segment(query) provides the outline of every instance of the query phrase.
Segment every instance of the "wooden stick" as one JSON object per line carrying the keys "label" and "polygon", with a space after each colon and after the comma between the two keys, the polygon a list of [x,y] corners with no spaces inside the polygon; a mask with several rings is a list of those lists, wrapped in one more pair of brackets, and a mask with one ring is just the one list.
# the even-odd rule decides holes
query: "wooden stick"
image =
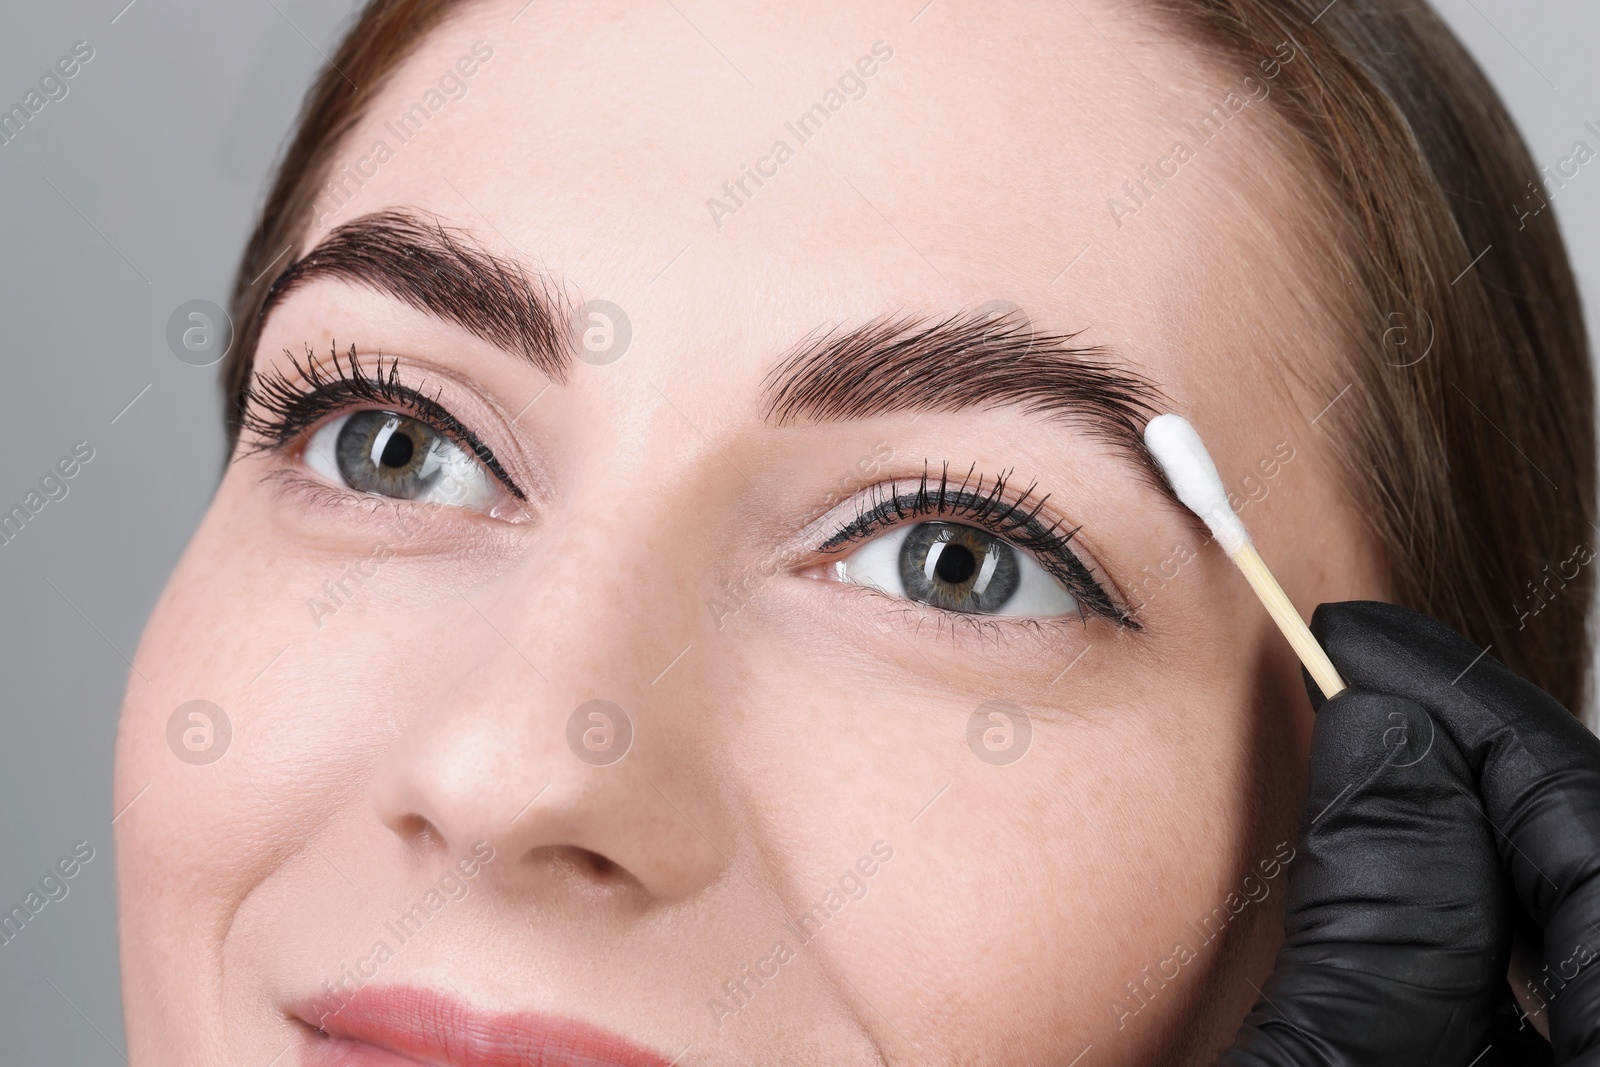
{"label": "wooden stick", "polygon": [[1247,530],[1238,518],[1207,449],[1192,425],[1180,415],[1169,413],[1156,416],[1145,427],[1144,440],[1180,501],[1205,523],[1218,544],[1245,575],[1257,595],[1325,697],[1330,698],[1347,687],[1252,544]]}
{"label": "wooden stick", "polygon": [[1278,627],[1326,698],[1331,698],[1347,687],[1338,672],[1252,544],[1247,542],[1232,555],[1233,561],[1243,573]]}

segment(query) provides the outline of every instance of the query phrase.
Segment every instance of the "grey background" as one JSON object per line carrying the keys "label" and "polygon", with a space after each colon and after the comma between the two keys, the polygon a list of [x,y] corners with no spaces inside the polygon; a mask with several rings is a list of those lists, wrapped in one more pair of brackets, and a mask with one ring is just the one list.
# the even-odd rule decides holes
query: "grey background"
{"label": "grey background", "polygon": [[[165,342],[166,318],[180,303],[200,297],[222,304],[271,164],[306,87],[354,6],[349,0],[134,0],[57,0],[33,5],[7,0],[0,22],[0,106],[16,102],[79,39],[91,42],[96,55],[14,142],[0,147],[0,210],[5,214],[0,282],[0,509],[10,508],[75,441],[88,439],[96,456],[0,555],[0,911],[8,910],[80,839],[97,850],[61,902],[51,904],[0,953],[0,1060],[5,1064],[113,1065],[124,1061],[115,936],[110,780],[115,721],[128,664],[147,615],[206,505],[223,461],[216,368],[198,369],[174,359]],[[1590,0],[1440,0],[1438,5],[1507,97],[1540,165],[1554,163],[1600,118],[1600,12]],[[1600,167],[1585,167],[1555,201],[1594,322],[1600,301]]]}

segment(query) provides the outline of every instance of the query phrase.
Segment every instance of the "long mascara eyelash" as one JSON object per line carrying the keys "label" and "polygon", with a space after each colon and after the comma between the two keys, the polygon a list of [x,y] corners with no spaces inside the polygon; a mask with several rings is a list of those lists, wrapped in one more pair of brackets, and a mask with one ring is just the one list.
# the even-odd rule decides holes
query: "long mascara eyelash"
{"label": "long mascara eyelash", "polygon": [[977,468],[974,463],[957,488],[950,485],[948,464],[944,464],[936,488],[931,488],[927,464],[915,491],[898,493],[883,484],[875,485],[857,508],[857,517],[819,546],[819,552],[831,552],[909,520],[931,516],[962,518],[1018,548],[1032,552],[1049,573],[1061,581],[1088,611],[1132,630],[1143,629],[1130,612],[1118,606],[1068,545],[1082,527],[1060,532],[1060,522],[1044,523],[1038,516],[1050,495],[1034,498],[1037,482],[1012,499],[1007,499],[1008,470],[996,476],[986,491],[982,474],[970,491],[968,487]]}
{"label": "long mascara eyelash", "polygon": [[399,383],[398,359],[391,358],[386,373],[382,353],[377,354],[371,374],[363,367],[353,343],[342,360],[335,344],[330,346],[330,371],[317,362],[307,344],[304,365],[285,348],[284,353],[292,368],[292,376],[276,365],[268,375],[256,371],[242,421],[243,429],[261,439],[246,449],[246,455],[279,448],[301,436],[327,416],[357,402],[401,407],[466,448],[519,500],[526,500],[526,494],[510,477],[489,448],[438,401],[438,391],[432,396]]}

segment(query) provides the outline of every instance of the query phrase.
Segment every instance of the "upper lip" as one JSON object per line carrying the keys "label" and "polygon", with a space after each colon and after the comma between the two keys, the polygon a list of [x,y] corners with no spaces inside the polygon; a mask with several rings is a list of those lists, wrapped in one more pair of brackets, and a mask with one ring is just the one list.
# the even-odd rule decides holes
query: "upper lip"
{"label": "upper lip", "polygon": [[420,1061],[464,1067],[672,1067],[669,1061],[613,1032],[571,1018],[536,1012],[484,1012],[452,997],[417,987],[365,987],[358,990],[339,1006],[322,997],[310,999],[294,1011],[301,1020],[331,1037],[357,1042]]}

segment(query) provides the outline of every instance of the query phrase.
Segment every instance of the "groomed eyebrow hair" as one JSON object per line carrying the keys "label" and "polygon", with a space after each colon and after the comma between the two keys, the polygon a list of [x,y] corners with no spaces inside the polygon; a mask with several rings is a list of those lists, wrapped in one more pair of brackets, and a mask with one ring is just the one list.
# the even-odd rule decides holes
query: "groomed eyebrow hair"
{"label": "groomed eyebrow hair", "polygon": [[807,340],[769,372],[763,383],[763,417],[778,427],[804,421],[847,421],[906,411],[955,412],[975,408],[1015,406],[1027,413],[1076,425],[1110,444],[1136,466],[1150,486],[1176,502],[1174,494],[1143,441],[1143,425],[1170,404],[1152,380],[1109,361],[1109,348],[1074,343],[1077,335],[1036,331],[1021,310],[989,315],[981,309],[934,320],[905,315],[882,317],[856,329],[830,331]]}
{"label": "groomed eyebrow hair", "polygon": [[[910,410],[953,412],[979,407],[1016,406],[1028,413],[1078,425],[1111,444],[1139,469],[1146,482],[1176,503],[1176,497],[1143,442],[1142,427],[1167,404],[1152,380],[1107,361],[1108,348],[1075,343],[1076,334],[1035,331],[1026,315],[1014,308],[1002,313],[964,312],[933,320],[906,315],[886,316],[850,330],[834,329],[808,339],[770,371],[763,384],[764,419],[778,426],[805,420],[845,421]],[[565,384],[573,352],[563,329],[573,313],[553,286],[512,260],[494,254],[432,215],[391,209],[363,215],[339,226],[274,280],[257,315],[260,323],[294,290],[320,277],[336,278],[386,293],[417,309],[455,324],[508,352],[518,354],[557,383]]]}
{"label": "groomed eyebrow hair", "polygon": [[447,227],[436,218],[394,209],[362,215],[335,228],[316,246],[290,266],[271,284],[257,317],[263,325],[271,310],[293,291],[317,278],[337,278],[388,294],[421,311],[456,324],[496,346],[519,355],[557,382],[565,382],[572,353],[564,332],[571,313],[555,289],[516,262],[488,252],[465,234]]}

